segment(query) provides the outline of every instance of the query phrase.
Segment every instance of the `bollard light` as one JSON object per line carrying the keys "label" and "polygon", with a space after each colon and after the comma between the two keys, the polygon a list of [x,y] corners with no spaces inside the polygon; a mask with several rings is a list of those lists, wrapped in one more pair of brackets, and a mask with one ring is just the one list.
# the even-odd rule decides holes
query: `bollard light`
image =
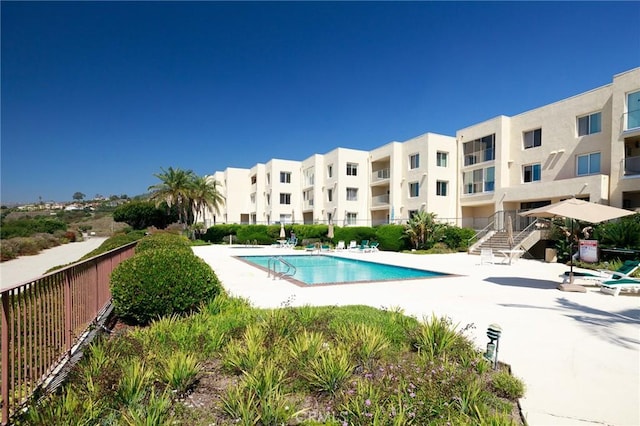
{"label": "bollard light", "polygon": [[487,337],[490,339],[487,345],[487,349],[484,357],[491,362],[494,369],[496,369],[497,365],[498,358],[499,340],[501,335],[502,329],[499,325],[494,323],[489,326],[487,330]]}

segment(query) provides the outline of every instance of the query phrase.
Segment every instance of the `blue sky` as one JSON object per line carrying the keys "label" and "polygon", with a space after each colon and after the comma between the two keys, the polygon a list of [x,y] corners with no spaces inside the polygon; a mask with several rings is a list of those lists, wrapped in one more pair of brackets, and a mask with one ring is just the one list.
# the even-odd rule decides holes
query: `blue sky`
{"label": "blue sky", "polygon": [[78,191],[87,195],[142,194],[158,180],[152,175],[170,166],[190,169],[202,176],[229,167],[249,168],[274,158],[299,160],[340,147],[369,150],[393,141],[403,141],[426,132],[454,135],[456,130],[501,115],[514,115],[610,83],[613,75],[640,66],[640,2],[274,2],[1,2],[1,202],[65,201]]}

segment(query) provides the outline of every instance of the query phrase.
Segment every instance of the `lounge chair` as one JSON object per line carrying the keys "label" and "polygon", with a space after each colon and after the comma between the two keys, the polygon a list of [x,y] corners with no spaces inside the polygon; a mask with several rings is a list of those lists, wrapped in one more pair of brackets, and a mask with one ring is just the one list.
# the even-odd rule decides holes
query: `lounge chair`
{"label": "lounge chair", "polygon": [[351,240],[348,249],[350,251],[354,251],[358,250],[358,246],[356,241],[355,240]]}
{"label": "lounge chair", "polygon": [[494,265],[495,261],[492,249],[488,249],[484,248],[486,249],[481,249],[481,265],[483,264],[490,263]]}
{"label": "lounge chair", "polygon": [[330,245],[326,244],[322,244],[320,247],[320,251],[330,251]]}
{"label": "lounge chair", "polygon": [[315,251],[317,247],[316,248],[316,244],[309,244],[305,247],[305,251]]}
{"label": "lounge chair", "polygon": [[345,248],[345,241],[341,240],[338,243],[338,244],[335,249],[337,251],[344,250]]}
{"label": "lounge chair", "polygon": [[601,292],[615,296],[619,295],[621,291],[632,292],[640,292],[640,279],[628,277],[629,278],[621,278],[612,280],[602,281],[600,289]]}
{"label": "lounge chair", "polygon": [[[581,279],[593,281],[598,285],[605,281],[611,280],[615,280],[623,278],[629,278],[640,266],[640,261],[636,260],[626,260],[621,267],[614,271],[601,269],[593,272],[580,272],[574,271],[573,274],[574,279]],[[564,279],[563,283],[567,283],[570,279],[571,271],[566,271],[564,274]]]}
{"label": "lounge chair", "polygon": [[378,249],[379,243],[377,242],[372,242],[369,247],[369,251],[374,252],[380,251]]}

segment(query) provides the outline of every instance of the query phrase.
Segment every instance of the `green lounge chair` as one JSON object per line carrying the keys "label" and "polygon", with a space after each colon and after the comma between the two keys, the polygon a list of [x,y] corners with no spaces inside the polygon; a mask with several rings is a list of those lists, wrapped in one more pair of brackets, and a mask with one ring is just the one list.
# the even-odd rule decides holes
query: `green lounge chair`
{"label": "green lounge chair", "polygon": [[610,294],[614,296],[618,296],[621,291],[634,292],[640,292],[640,279],[630,278],[620,278],[619,279],[603,281],[601,284],[600,291],[606,294]]}
{"label": "green lounge chair", "polygon": [[[574,271],[573,274],[574,279],[582,279],[596,282],[596,284],[600,284],[605,281],[611,280],[615,280],[623,278],[629,278],[640,266],[640,261],[636,260],[626,260],[621,267],[614,271],[608,270],[600,270],[592,272],[578,272]],[[563,283],[567,283],[570,279],[570,271],[566,271],[564,274],[564,279]]]}

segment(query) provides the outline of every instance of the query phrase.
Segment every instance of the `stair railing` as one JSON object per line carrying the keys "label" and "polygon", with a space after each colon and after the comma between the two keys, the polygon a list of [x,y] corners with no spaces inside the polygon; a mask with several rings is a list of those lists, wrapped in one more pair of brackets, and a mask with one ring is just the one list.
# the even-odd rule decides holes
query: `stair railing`
{"label": "stair railing", "polygon": [[[280,279],[284,276],[294,276],[297,271],[296,267],[279,256],[271,256],[268,261],[268,277],[273,275],[273,279],[280,278]],[[278,265],[283,265],[284,269],[281,271]]]}

